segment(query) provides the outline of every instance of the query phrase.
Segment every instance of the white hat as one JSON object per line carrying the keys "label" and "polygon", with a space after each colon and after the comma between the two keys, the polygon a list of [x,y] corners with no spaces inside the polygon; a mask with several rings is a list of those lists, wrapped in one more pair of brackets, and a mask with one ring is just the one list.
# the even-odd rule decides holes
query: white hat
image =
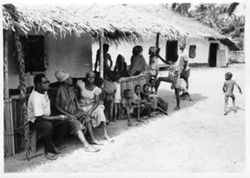
{"label": "white hat", "polygon": [[65,72],[61,70],[59,70],[55,72],[55,76],[58,81],[61,82],[65,81],[66,80],[70,77],[70,74]]}

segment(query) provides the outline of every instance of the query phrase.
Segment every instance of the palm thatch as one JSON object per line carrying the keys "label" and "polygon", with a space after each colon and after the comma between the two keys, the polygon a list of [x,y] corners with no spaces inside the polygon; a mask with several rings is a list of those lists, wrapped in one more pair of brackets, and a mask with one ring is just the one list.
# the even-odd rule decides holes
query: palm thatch
{"label": "palm thatch", "polygon": [[[73,5],[56,6],[42,5],[35,5],[29,6],[15,5],[18,18],[18,23],[21,31],[25,32],[33,30],[34,31],[49,32],[55,36],[63,38],[68,34],[74,34],[79,36],[83,33],[90,33],[98,41],[98,35],[102,30],[104,33],[104,37],[107,42],[114,41],[119,42],[120,40],[133,41],[144,39],[150,39],[155,36],[159,32],[168,39],[178,39],[189,36],[201,38],[208,37],[212,37],[217,39],[226,38],[225,36],[221,35],[216,31],[197,22],[191,19],[183,17],[166,8],[162,5],[100,5],[95,4],[93,5]],[[12,29],[15,21],[12,16],[8,8],[4,7],[3,10],[3,27],[6,29]]]}

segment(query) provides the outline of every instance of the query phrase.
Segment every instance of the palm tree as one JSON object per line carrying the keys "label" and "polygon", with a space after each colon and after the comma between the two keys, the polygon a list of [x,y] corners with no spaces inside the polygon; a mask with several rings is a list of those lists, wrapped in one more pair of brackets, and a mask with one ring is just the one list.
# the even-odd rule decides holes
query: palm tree
{"label": "palm tree", "polygon": [[230,37],[238,44],[241,49],[243,49],[244,33],[245,20],[244,16],[236,16],[234,13],[239,3],[219,4],[206,3],[197,5],[194,9],[190,8],[192,4],[188,3],[174,3],[171,5],[171,9],[177,12],[183,16],[191,17],[192,18],[220,32],[220,33]]}

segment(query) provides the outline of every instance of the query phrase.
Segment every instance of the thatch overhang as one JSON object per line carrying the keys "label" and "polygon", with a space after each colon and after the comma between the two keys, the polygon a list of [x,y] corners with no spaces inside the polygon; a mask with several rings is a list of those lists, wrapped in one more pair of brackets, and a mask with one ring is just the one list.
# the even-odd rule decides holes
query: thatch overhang
{"label": "thatch overhang", "polygon": [[[234,44],[227,36],[220,35],[217,31],[189,18],[183,17],[161,5],[103,5],[99,5],[95,4],[91,5],[75,5],[63,5],[59,6],[45,5],[33,5],[27,6],[19,5],[15,5],[16,9],[16,13],[19,19],[18,25],[23,32],[32,31],[30,30],[37,31],[48,32],[52,34],[56,37],[64,38],[68,34],[74,34],[79,36],[83,33],[90,33],[95,40],[98,41],[98,36],[103,30],[105,41],[118,43],[122,41],[134,42],[138,40],[155,38],[158,32],[168,40],[179,39],[187,37],[206,38],[223,39],[226,41],[231,41],[228,45]],[[7,8],[3,6],[3,27],[6,29],[12,29],[14,21]]]}
{"label": "thatch overhang", "polygon": [[[151,15],[151,14],[140,11],[131,6],[125,5],[94,5],[90,6],[76,5],[60,6],[38,5],[27,6],[19,5],[15,5],[16,9],[15,13],[19,20],[18,23],[20,30],[25,33],[31,31],[49,32],[55,36],[63,38],[68,34],[74,34],[79,36],[83,33],[90,33],[98,41],[98,34],[103,30],[105,40],[109,42],[112,41],[119,42],[120,40],[133,41],[144,39],[150,39],[155,36],[159,32],[168,39],[178,39],[186,35],[184,31],[179,29],[174,26],[169,24],[163,19]],[[9,9],[3,6],[3,25],[4,29],[13,29],[15,21],[10,14]]]}
{"label": "thatch overhang", "polygon": [[168,23],[176,28],[177,28],[184,32],[187,37],[191,37],[203,39],[209,39],[218,40],[222,43],[226,45],[231,49],[229,50],[240,50],[240,48],[228,37],[221,34],[215,30],[207,26],[206,26],[195,20],[187,17],[181,16],[175,12],[168,9],[162,5],[146,5],[144,6],[134,6],[135,9],[145,12],[149,13],[154,16],[160,18],[165,19],[167,23]]}

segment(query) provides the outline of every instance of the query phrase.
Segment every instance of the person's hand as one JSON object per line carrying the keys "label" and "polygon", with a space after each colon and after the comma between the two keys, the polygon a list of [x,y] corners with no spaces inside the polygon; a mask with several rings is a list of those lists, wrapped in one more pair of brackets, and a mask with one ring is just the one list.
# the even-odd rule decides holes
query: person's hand
{"label": "person's hand", "polygon": [[67,116],[65,115],[59,115],[59,119],[62,120],[68,119],[67,118]]}
{"label": "person's hand", "polygon": [[83,81],[81,80],[77,80],[76,85],[77,86],[80,88],[81,88]]}
{"label": "person's hand", "polygon": [[74,120],[77,120],[77,117],[73,115],[72,116],[71,114],[70,119]]}
{"label": "person's hand", "polygon": [[92,114],[92,110],[89,110],[87,113],[88,116],[91,116]]}

